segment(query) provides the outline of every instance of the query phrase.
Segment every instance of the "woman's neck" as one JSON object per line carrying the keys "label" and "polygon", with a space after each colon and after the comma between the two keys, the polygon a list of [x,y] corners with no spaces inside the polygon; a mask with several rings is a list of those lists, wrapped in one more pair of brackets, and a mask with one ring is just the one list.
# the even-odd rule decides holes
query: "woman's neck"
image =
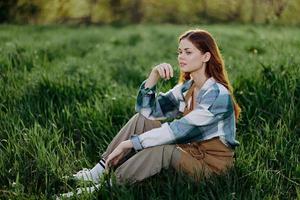
{"label": "woman's neck", "polygon": [[191,79],[193,79],[195,86],[195,87],[197,90],[201,89],[201,88],[204,84],[208,78],[205,73],[205,67],[202,67],[202,68],[196,71],[190,73]]}

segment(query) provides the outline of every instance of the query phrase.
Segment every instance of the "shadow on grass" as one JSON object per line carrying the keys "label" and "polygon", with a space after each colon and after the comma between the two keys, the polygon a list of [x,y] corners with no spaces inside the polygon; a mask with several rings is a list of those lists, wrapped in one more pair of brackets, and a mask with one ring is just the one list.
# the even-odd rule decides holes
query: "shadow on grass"
{"label": "shadow on grass", "polygon": [[240,181],[240,177],[244,176],[247,172],[238,168],[233,168],[228,173],[220,175],[214,175],[209,178],[204,178],[201,182],[196,182],[189,176],[181,172],[176,172],[174,169],[164,170],[157,174],[141,182],[130,185],[131,184],[119,185],[115,185],[111,188],[105,188],[97,194],[97,198],[104,199],[249,199],[258,198],[257,194],[252,194],[250,185],[255,185],[255,180],[249,176]]}

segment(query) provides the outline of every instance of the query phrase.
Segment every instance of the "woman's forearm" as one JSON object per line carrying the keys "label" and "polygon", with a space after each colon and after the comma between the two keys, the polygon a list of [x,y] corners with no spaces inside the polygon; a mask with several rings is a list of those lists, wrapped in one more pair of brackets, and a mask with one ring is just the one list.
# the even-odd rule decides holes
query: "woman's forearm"
{"label": "woman's forearm", "polygon": [[145,84],[145,88],[150,88],[157,84],[157,83],[160,78],[159,73],[154,69],[153,69],[150,74]]}
{"label": "woman's forearm", "polygon": [[132,144],[131,140],[126,140],[122,142],[122,146],[124,149],[128,149],[133,148],[133,144]]}

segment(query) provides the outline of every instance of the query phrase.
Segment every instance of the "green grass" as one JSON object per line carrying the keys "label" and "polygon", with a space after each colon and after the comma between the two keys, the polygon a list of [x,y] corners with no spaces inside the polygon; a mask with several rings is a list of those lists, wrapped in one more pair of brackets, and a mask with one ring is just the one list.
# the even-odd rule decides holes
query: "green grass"
{"label": "green grass", "polygon": [[[179,73],[177,65],[177,38],[183,31],[194,27],[166,25],[148,25],[117,27],[22,26],[0,25],[0,199],[47,199],[58,193],[70,190],[72,185],[63,180],[62,176],[71,174],[84,167],[92,167],[113,137],[134,113],[135,100],[139,85],[145,79],[154,65],[163,62],[170,62],[175,67],[175,78],[167,82],[159,82],[160,91],[166,91],[176,84]],[[215,177],[196,184],[186,176],[170,170],[150,178],[142,183],[103,189],[94,195],[81,198],[90,199],[174,199],[300,199],[300,69],[300,28],[288,27],[225,25],[207,25],[198,27],[205,28],[215,36],[224,57],[229,76],[235,90],[235,95],[243,110],[237,129],[237,138],[241,144],[236,150],[237,158],[235,166],[227,175]]]}

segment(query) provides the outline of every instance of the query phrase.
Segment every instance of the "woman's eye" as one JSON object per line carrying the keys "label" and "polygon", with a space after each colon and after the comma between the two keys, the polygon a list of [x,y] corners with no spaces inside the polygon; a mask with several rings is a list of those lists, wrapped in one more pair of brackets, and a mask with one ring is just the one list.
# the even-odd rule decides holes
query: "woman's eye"
{"label": "woman's eye", "polygon": [[[193,52],[184,52],[188,55],[192,53]],[[183,53],[178,51],[177,53],[178,55]]]}

